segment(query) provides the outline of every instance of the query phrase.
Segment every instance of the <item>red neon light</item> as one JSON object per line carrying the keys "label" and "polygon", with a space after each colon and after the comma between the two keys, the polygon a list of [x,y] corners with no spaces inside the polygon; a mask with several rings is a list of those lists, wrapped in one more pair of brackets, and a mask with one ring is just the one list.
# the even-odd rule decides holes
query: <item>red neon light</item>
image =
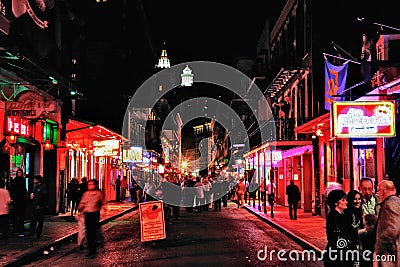
{"label": "red neon light", "polygon": [[21,135],[26,136],[30,136],[31,134],[31,129],[29,123],[29,121],[25,119],[17,117],[7,117],[6,124],[7,122],[6,130],[8,133],[12,133]]}

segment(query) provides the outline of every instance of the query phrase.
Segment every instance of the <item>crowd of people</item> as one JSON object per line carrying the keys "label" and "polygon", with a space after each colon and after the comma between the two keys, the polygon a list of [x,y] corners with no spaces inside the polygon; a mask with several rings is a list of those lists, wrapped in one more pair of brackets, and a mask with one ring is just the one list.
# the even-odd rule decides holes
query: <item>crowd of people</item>
{"label": "crowd of people", "polygon": [[133,179],[130,188],[131,201],[137,203],[158,200],[163,200],[164,204],[165,216],[167,223],[172,218],[179,220],[179,212],[181,207],[185,207],[186,212],[196,212],[200,213],[209,211],[211,209],[217,211],[221,211],[221,207],[227,207],[228,198],[232,198],[232,193],[233,189],[229,179],[221,176],[216,177],[212,177],[208,175],[202,177],[198,176],[188,175],[180,177],[172,175],[168,175],[157,181],[154,181],[153,178],[147,178],[145,181],[140,179]]}
{"label": "crowd of people", "polygon": [[[35,175],[32,180],[32,185],[28,183],[23,171],[21,168],[17,168],[15,176],[11,180],[6,190],[6,180],[0,177],[0,239],[8,239],[10,232],[10,219],[12,223],[12,232],[21,237],[27,236],[33,238],[40,238],[42,233],[44,221],[45,211],[48,203],[47,198],[47,186],[42,176],[40,175]],[[30,217],[29,228],[25,228],[25,220]]]}
{"label": "crowd of people", "polygon": [[379,183],[377,188],[378,192],[375,194],[372,180],[368,178],[362,178],[360,181],[359,190],[352,190],[347,193],[340,189],[335,189],[329,192],[327,198],[327,203],[329,207],[329,212],[326,219],[326,224],[327,244],[324,259],[325,266],[397,266],[400,253],[398,246],[400,242],[400,199],[396,194],[396,190],[392,181],[384,180]]}

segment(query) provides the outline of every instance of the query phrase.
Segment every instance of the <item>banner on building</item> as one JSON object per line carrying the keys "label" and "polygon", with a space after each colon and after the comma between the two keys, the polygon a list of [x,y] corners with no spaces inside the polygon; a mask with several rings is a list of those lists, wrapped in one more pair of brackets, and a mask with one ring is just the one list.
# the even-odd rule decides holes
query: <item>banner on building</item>
{"label": "banner on building", "polygon": [[152,240],[166,239],[166,233],[164,216],[163,201],[151,201],[149,202],[144,202],[139,204],[140,223],[141,229],[141,242],[154,241]]}
{"label": "banner on building", "polygon": [[325,84],[324,82],[325,88],[325,110],[331,110],[331,105],[333,101],[341,101],[345,99],[339,96],[345,94],[346,78],[347,78],[348,62],[347,62],[340,66],[332,65],[325,57]]}
{"label": "banner on building", "polygon": [[395,105],[393,101],[379,101],[357,102],[348,102],[345,101],[341,102],[336,102],[332,103],[332,120],[333,136],[344,138],[365,137],[391,137],[395,136]]}

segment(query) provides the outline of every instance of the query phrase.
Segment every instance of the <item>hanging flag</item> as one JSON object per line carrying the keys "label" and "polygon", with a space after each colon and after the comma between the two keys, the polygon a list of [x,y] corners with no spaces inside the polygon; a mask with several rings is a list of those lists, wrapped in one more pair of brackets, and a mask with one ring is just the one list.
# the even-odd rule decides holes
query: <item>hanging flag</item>
{"label": "hanging flag", "polygon": [[325,58],[325,110],[331,110],[331,103],[334,101],[339,101],[344,100],[344,97],[335,97],[335,95],[343,95],[345,90],[346,81],[348,65],[348,61],[343,64],[344,65],[339,66],[333,65]]}

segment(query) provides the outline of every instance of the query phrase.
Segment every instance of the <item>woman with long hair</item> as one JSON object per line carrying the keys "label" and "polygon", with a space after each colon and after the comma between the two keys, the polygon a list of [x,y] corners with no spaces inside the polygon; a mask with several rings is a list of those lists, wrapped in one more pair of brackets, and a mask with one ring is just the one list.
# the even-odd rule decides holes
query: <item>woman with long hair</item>
{"label": "woman with long hair", "polygon": [[362,200],[361,193],[357,190],[352,190],[347,194],[347,198],[348,206],[346,210],[344,212],[351,236],[350,241],[353,247],[355,247],[359,245],[359,230],[363,229],[364,227],[363,223],[362,206]]}

